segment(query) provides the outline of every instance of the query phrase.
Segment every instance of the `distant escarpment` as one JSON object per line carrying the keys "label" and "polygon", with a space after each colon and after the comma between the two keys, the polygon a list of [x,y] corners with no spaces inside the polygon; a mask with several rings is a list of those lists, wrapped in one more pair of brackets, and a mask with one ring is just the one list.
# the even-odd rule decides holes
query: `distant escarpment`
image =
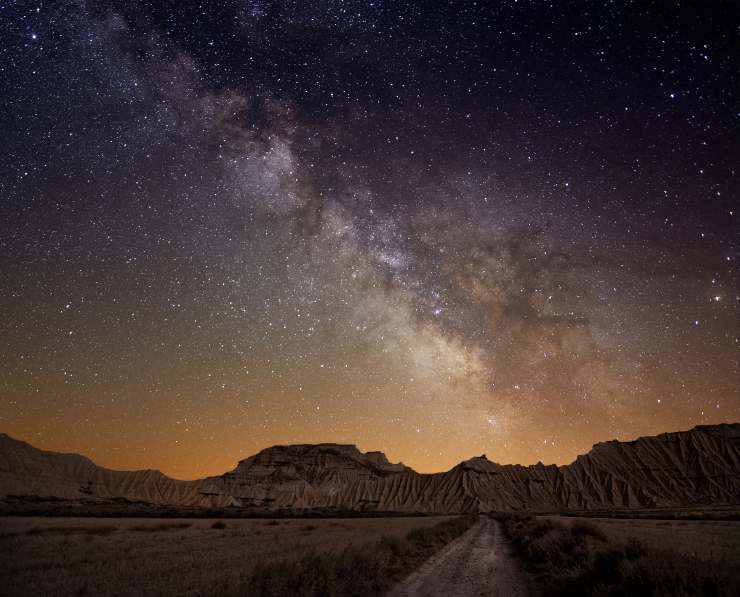
{"label": "distant escarpment", "polygon": [[590,452],[568,465],[499,465],[481,456],[463,462],[446,472],[422,475],[401,464],[391,464],[381,452],[362,453],[353,445],[329,444],[274,446],[241,461],[234,470],[218,476],[192,481],[176,481],[157,471],[115,471],[102,468],[83,456],[42,451],[0,433],[0,495],[6,500],[21,498],[75,500],[88,503],[109,500],[175,507],[232,509],[259,514],[291,511],[421,513],[460,513],[502,510],[536,510],[543,511],[672,508],[740,505],[740,424],[724,424],[642,438],[628,442],[611,441],[595,445]]}

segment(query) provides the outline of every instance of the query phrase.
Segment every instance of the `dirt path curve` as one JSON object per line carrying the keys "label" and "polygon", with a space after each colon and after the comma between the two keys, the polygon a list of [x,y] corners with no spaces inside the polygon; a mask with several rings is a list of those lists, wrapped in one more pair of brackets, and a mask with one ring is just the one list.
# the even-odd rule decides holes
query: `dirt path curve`
{"label": "dirt path curve", "polygon": [[388,597],[476,597],[484,595],[488,597],[528,597],[528,591],[524,578],[497,521],[484,517],[470,529],[426,562],[403,582],[388,593]]}

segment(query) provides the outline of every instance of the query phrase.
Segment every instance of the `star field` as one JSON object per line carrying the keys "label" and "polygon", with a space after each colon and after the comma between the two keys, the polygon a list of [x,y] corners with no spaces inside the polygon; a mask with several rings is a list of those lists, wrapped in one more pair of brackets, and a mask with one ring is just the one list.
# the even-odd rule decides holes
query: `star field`
{"label": "star field", "polygon": [[274,443],[353,442],[424,472],[444,470],[480,452],[501,463],[569,462],[593,443],[740,419],[737,170],[737,9],[731,2],[490,2],[228,1],[220,2],[74,1],[0,3],[0,200],[0,430],[46,449],[80,452],[111,468],[158,468],[179,479],[222,473],[242,458]]}

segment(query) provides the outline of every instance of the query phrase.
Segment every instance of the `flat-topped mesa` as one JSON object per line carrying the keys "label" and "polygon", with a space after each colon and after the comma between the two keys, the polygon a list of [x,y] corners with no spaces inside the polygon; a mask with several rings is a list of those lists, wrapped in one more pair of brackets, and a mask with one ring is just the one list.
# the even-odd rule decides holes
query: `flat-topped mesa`
{"label": "flat-topped mesa", "polygon": [[239,462],[237,467],[231,472],[204,480],[204,491],[210,494],[223,496],[244,507],[288,509],[326,507],[350,510],[374,507],[379,502],[375,496],[378,490],[386,481],[407,472],[415,474],[401,464],[391,464],[381,452],[362,453],[355,445],[347,444],[321,443],[273,446]]}
{"label": "flat-topped mesa", "polygon": [[384,454],[378,451],[363,453],[353,444],[320,443],[313,444],[275,445],[241,461],[231,474],[238,477],[267,478],[299,479],[309,482],[324,478],[328,475],[341,476],[348,474],[359,474],[363,476],[377,476],[381,477],[410,470],[402,464],[391,464]]}

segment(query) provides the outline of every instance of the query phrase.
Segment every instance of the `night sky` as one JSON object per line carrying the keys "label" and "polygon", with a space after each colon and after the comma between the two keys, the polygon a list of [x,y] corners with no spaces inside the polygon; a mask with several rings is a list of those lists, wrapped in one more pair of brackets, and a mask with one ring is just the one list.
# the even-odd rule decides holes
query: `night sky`
{"label": "night sky", "polygon": [[80,452],[111,468],[158,468],[179,479],[221,473],[252,453],[277,443],[343,442],[378,451],[423,472],[440,471],[481,452],[499,463],[568,463],[594,443],[740,419],[738,224],[738,5],[730,2],[520,2],[274,1],[0,1],[0,430],[45,449]]}

